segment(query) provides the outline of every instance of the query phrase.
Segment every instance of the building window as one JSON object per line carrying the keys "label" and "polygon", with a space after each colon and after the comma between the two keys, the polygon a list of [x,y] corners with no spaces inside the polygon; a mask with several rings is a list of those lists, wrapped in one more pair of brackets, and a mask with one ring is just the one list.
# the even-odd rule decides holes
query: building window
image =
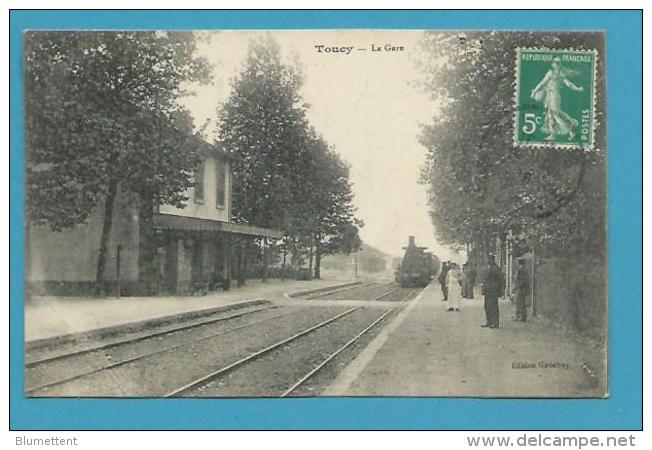
{"label": "building window", "polygon": [[195,169],[195,180],[194,195],[194,199],[195,203],[199,203],[200,204],[204,203],[204,180],[205,162],[203,162]]}
{"label": "building window", "polygon": [[216,208],[221,209],[225,209],[226,191],[226,167],[223,161],[216,160]]}

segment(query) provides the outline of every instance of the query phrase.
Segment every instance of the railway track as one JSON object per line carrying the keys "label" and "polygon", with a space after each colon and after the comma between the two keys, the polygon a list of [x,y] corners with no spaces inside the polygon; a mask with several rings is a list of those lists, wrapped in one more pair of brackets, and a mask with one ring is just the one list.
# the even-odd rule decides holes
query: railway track
{"label": "railway track", "polygon": [[307,395],[335,375],[345,359],[355,354],[355,349],[373,336],[380,325],[400,305],[390,306],[386,301],[401,301],[412,296],[414,289],[407,290],[390,283],[371,283],[356,291],[359,297],[379,301],[377,307],[356,306],[347,308],[341,306],[316,304],[312,306],[272,306],[171,326],[143,334],[114,338],[110,341],[65,353],[27,354],[25,395],[35,397],[82,397],[87,396],[102,397],[253,396],[270,396],[277,397]]}
{"label": "railway track", "polygon": [[[152,351],[141,353],[137,355],[94,367],[89,370],[77,371],[73,370],[71,374],[52,380],[27,387],[25,394],[29,396],[41,390],[71,382],[100,372],[109,370],[166,352],[178,349],[188,345],[197,343],[247,328],[296,313],[297,311],[293,310],[284,313],[249,322],[235,327],[217,331],[194,339],[188,339],[176,344],[160,347]],[[181,332],[195,329],[251,315],[260,312],[272,310],[279,307],[273,306],[253,310],[205,321],[199,323],[181,326],[140,336],[130,339],[124,339],[119,341],[77,351],[31,361],[25,364],[27,370],[44,367],[50,364],[81,357],[108,350],[114,350],[121,347],[175,334]],[[46,371],[47,367],[42,370]]]}
{"label": "railway track", "polygon": [[376,301],[384,299],[392,295],[400,290],[400,287],[394,287],[375,297],[374,300],[376,300]]}
{"label": "railway track", "polygon": [[[295,359],[296,353],[291,345],[297,341],[320,331],[333,332],[324,328],[334,325],[338,321],[357,312],[365,310],[362,306],[357,306],[338,314],[282,340],[276,342],[256,352],[215,370],[176,389],[167,393],[164,397],[204,396],[229,396],[218,394],[223,391],[239,394],[237,389],[233,389],[229,392],[229,381],[234,381],[242,383],[242,378],[247,378],[245,371],[251,374],[265,373],[273,375],[261,383],[256,384],[256,389],[267,389],[261,396],[284,397],[292,395],[314,377],[336,358],[359,341],[393,312],[397,309],[393,307],[379,314],[375,312],[372,321],[352,337],[348,336],[343,344],[339,342],[334,350],[329,350],[325,357],[320,357],[318,363],[314,364],[312,355],[306,357],[298,364]],[[272,370],[274,366],[289,367],[283,361],[287,359],[294,360],[295,365],[306,365],[305,360],[309,361],[307,368],[302,371],[301,375],[293,378],[289,381],[282,381],[283,387],[270,387],[264,385],[278,383],[277,375],[278,371]],[[234,377],[219,384],[221,380],[228,376],[239,370],[238,377]],[[251,367],[258,362],[263,365],[272,366],[265,369],[260,367]],[[254,383],[250,383],[247,387],[251,387]],[[265,362],[262,358],[268,358]]]}
{"label": "railway track", "polygon": [[280,397],[286,397],[294,393],[297,389],[305,384],[309,379],[313,377],[329,363],[339,355],[361,339],[367,333],[390,314],[394,311],[394,307],[381,315],[369,325],[342,346],[332,353],[318,365],[282,393]]}
{"label": "railway track", "polygon": [[253,309],[226,316],[222,316],[214,318],[179,326],[167,327],[151,333],[142,334],[137,336],[118,340],[95,346],[91,346],[70,352],[54,354],[29,359],[29,353],[26,357],[25,369],[31,369],[49,363],[67,358],[76,357],[104,350],[117,348],[125,345],[132,344],[146,340],[169,334],[201,327],[242,317],[259,312],[278,308],[278,306],[272,305],[264,307]]}
{"label": "railway track", "polygon": [[405,288],[401,287],[395,282],[372,282],[364,284],[349,287],[312,295],[306,297],[306,299],[339,300],[390,301],[395,302],[408,301],[415,297],[423,288]]}
{"label": "railway track", "polygon": [[374,282],[368,282],[363,284],[345,287],[346,288],[338,288],[333,290],[310,295],[305,298],[309,299],[314,299],[335,296],[345,296],[358,295],[369,291],[378,287],[382,283]]}
{"label": "railway track", "polygon": [[382,295],[378,298],[375,299],[388,302],[406,302],[412,300],[424,289],[420,287],[416,288],[408,288],[398,287]]}
{"label": "railway track", "polygon": [[[288,306],[279,314],[272,314],[278,311],[258,312],[265,315],[243,323],[222,322],[221,328],[216,331],[213,324],[200,335],[194,334],[192,339],[187,335],[195,329],[187,329],[182,332],[159,336],[150,341],[139,339],[135,349],[121,341],[118,346],[124,350],[110,361],[103,351],[85,352],[78,358],[73,352],[66,358],[58,358],[50,362],[34,360],[35,366],[26,372],[26,396],[38,397],[162,397],[177,391],[179,385],[193,380],[204,379],[208,373],[215,377],[215,367],[227,368],[224,373],[258,360],[282,347],[300,342],[305,347],[298,355],[317,350],[321,354],[337,343],[342,343],[341,338],[330,334],[347,332],[349,340],[354,330],[357,334],[369,314],[377,315],[379,310],[361,307],[349,308],[316,306]],[[369,334],[370,327],[345,347],[350,348],[361,339]],[[157,346],[151,351],[142,351],[144,343]],[[302,337],[309,339],[320,338],[306,347]],[[251,396],[257,396],[256,389],[259,384],[254,382],[248,386],[255,391]],[[348,323],[337,322],[355,315]],[[88,362],[91,355],[95,358],[91,367]],[[274,371],[264,372],[275,379]],[[285,361],[284,366],[293,367],[293,363]],[[302,377],[294,376],[287,380],[295,381]],[[243,321],[252,317],[247,316],[236,320]],[[34,370],[41,374],[40,378],[34,376]],[[101,346],[109,351],[111,346]],[[60,370],[50,371],[54,366]],[[238,332],[247,329],[252,332]],[[67,368],[62,374],[61,367]],[[284,389],[289,387],[289,381]]]}

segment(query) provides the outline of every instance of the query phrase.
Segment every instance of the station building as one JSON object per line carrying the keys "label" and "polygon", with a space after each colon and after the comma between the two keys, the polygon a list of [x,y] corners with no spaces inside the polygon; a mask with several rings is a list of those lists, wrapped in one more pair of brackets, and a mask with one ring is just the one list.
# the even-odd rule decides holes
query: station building
{"label": "station building", "polygon": [[[106,259],[104,290],[109,295],[141,295],[145,293],[161,295],[186,295],[212,288],[228,287],[231,277],[231,246],[233,241],[245,238],[261,238],[278,239],[282,237],[281,231],[231,222],[232,188],[231,156],[221,148],[201,141],[203,161],[196,169],[195,186],[186,193],[188,199],[183,208],[160,204],[153,216],[153,230],[156,249],[153,266],[156,272],[154,286],[149,282],[146,289],[143,279],[142,242],[144,238],[137,198],[129,192],[119,191],[115,203]],[[99,203],[86,222],[78,227],[54,231],[47,226],[31,226],[27,236],[26,280],[28,292],[34,295],[89,295],[95,292],[97,263],[104,216],[103,202]]]}

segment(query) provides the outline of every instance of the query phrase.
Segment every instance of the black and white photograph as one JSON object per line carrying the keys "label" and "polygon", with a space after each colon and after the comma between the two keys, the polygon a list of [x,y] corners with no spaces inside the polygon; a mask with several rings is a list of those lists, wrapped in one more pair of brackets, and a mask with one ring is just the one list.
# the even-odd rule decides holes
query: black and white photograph
{"label": "black and white photograph", "polygon": [[607,241],[605,34],[598,31],[341,30],[173,31],[27,31],[23,34],[25,211],[24,394],[28,397],[187,397],[192,398],[333,397],[609,398],[608,270]]}

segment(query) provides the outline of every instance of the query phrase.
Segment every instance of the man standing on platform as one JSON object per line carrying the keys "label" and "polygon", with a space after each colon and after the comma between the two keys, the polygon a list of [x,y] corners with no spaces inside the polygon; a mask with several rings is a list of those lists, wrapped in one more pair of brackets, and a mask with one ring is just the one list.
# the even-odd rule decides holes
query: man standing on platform
{"label": "man standing on platform", "polygon": [[465,270],[464,269],[465,277],[465,298],[470,299],[474,299],[474,287],[476,280],[476,270],[473,264],[469,261],[464,264]]}
{"label": "man standing on platform", "polygon": [[484,296],[484,305],[486,317],[486,323],[481,327],[499,328],[499,311],[498,298],[504,294],[505,282],[503,273],[496,264],[494,255],[489,254],[488,257],[488,266],[486,270],[482,287],[482,291]]}
{"label": "man standing on platform", "polygon": [[443,296],[442,301],[448,301],[448,288],[449,288],[447,280],[447,274],[450,268],[449,261],[443,261],[441,266],[441,270],[438,279],[439,283],[440,283]]}

